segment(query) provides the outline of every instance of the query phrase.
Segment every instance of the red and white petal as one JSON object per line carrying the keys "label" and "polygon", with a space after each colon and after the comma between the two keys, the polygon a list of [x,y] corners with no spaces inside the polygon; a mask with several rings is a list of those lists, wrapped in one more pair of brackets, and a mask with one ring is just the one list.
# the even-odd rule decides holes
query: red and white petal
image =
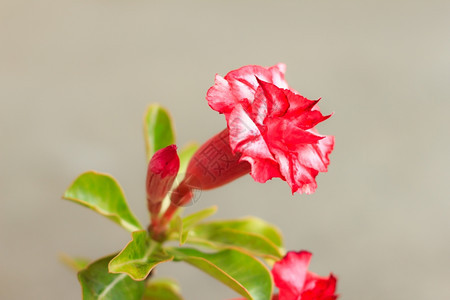
{"label": "red and white petal", "polygon": [[317,188],[317,183],[315,179],[319,173],[316,169],[309,168],[297,162],[294,165],[293,169],[294,179],[293,179],[295,183],[291,186],[292,188],[292,193],[296,192],[302,194],[310,194],[314,193]]}
{"label": "red and white petal", "polygon": [[286,89],[290,88],[289,87],[285,79],[284,75],[286,71],[286,65],[281,63],[278,64],[269,68],[270,73],[271,71],[272,76],[272,80],[271,82],[280,88]]}
{"label": "red and white petal", "polygon": [[303,289],[307,274],[309,264],[312,254],[306,251],[302,251],[298,252],[288,252],[283,259],[275,263],[272,270],[272,273],[274,280],[275,285],[279,288],[280,292],[280,300],[283,293],[286,293],[296,295],[300,295]]}
{"label": "red and white petal", "polygon": [[310,100],[303,96],[290,90],[284,90],[284,92],[289,102],[290,106],[288,113],[292,113],[297,114],[301,113],[303,111],[308,111],[315,107],[320,99],[318,100]]}
{"label": "red and white petal", "polygon": [[332,274],[327,277],[322,277],[315,274],[311,272],[308,272],[303,291],[301,295],[301,299],[308,300],[335,300],[338,296],[335,294],[337,278]]}
{"label": "red and white petal", "polygon": [[262,88],[259,87],[256,92],[255,95],[255,99],[252,104],[251,107],[251,118],[257,125],[262,126],[263,126],[265,121],[268,114],[268,109],[267,100],[262,89]]}
{"label": "red and white petal", "polygon": [[267,138],[268,144],[270,149],[274,148],[278,148],[284,151],[299,152],[298,148],[305,144],[315,144],[319,141],[325,137],[317,134],[311,131],[304,130],[300,128],[293,126],[291,122],[288,120],[280,118],[275,119],[268,119],[265,124],[267,129]]}
{"label": "red and white petal", "polygon": [[329,163],[328,155],[323,155],[323,154],[318,144],[306,144],[298,147],[298,159],[301,164],[308,168],[314,169],[320,172],[327,172],[327,168]]}
{"label": "red and white petal", "polygon": [[229,83],[224,78],[216,74],[215,80],[215,84],[208,90],[206,98],[210,107],[217,112],[226,114],[230,113],[236,104],[237,100],[233,95]]}
{"label": "red and white petal", "polygon": [[256,77],[264,81],[278,85],[283,88],[287,88],[287,84],[284,78],[284,72],[282,72],[283,66],[282,64],[269,68],[265,68],[260,66],[253,65],[245,66],[233,71],[229,72],[224,78],[229,82],[232,91],[236,98],[247,98],[252,103],[254,99],[254,95],[256,90],[259,85],[256,79]]}
{"label": "red and white petal", "polygon": [[283,178],[280,172],[278,163],[274,160],[270,159],[265,159],[256,157],[252,157],[244,154],[241,158],[241,161],[245,160],[251,164],[251,172],[250,174],[254,180],[258,182],[263,183],[273,178]]}
{"label": "red and white petal", "polygon": [[317,135],[308,131],[303,130],[299,128],[290,126],[285,129],[282,134],[282,139],[285,145],[289,150],[293,151],[300,152],[302,148],[302,145],[309,144],[315,144],[325,137],[323,136]]}
{"label": "red and white petal", "polygon": [[315,150],[318,154],[323,162],[325,166],[325,170],[324,171],[318,170],[325,173],[330,162],[330,161],[329,157],[334,148],[335,139],[334,136],[325,136],[324,138],[319,141],[316,145],[314,145]]}
{"label": "red and white petal", "polygon": [[228,118],[228,122],[230,145],[233,152],[239,152],[247,156],[269,159],[274,159],[259,129],[241,105],[237,105]]}
{"label": "red and white petal", "polygon": [[245,98],[252,102],[253,102],[255,93],[258,86],[256,79],[257,73],[261,76],[267,77],[267,75],[263,75],[263,73],[267,73],[267,70],[264,70],[264,68],[256,66],[246,66],[237,70],[229,72],[224,78],[229,82],[233,95],[237,98]]}
{"label": "red and white petal", "polygon": [[[306,111],[300,114],[296,117],[292,118],[293,122],[293,126],[296,126],[305,130],[312,128],[321,122],[326,120],[330,117],[333,115],[331,115],[323,116],[321,112],[318,110],[314,110],[310,111]],[[291,116],[286,116],[287,119]]]}
{"label": "red and white petal", "polygon": [[293,194],[297,192],[300,193],[311,194],[316,190],[317,186],[315,179],[318,173],[316,169],[309,168],[301,164],[298,159],[294,153],[286,152],[282,151],[278,149],[271,149],[274,153],[275,157],[278,162],[280,166],[280,170],[281,174],[285,177],[286,181],[291,188]]}
{"label": "red and white petal", "polygon": [[278,162],[275,160],[258,128],[243,109],[241,106],[237,106],[230,115],[228,119],[230,143],[232,150],[242,153],[241,160],[248,161],[251,165],[251,176],[258,182],[262,183],[274,177],[285,178],[281,175]]}
{"label": "red and white petal", "polygon": [[300,298],[300,294],[292,291],[291,290],[283,289],[281,290],[280,288],[279,293],[278,300],[293,300],[302,299]]}
{"label": "red and white petal", "polygon": [[285,114],[289,107],[289,103],[285,95],[284,90],[271,83],[265,82],[257,78],[257,80],[260,86],[261,87],[257,89],[262,89],[266,104],[267,108],[268,117],[277,117],[281,116]]}

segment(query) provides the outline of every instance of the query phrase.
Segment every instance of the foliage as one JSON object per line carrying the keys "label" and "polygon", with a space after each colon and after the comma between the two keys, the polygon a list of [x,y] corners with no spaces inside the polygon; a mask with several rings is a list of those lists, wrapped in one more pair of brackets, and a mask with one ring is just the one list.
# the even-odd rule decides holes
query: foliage
{"label": "foliage", "polygon": [[[177,300],[182,299],[177,284],[171,281],[150,278],[152,271],[157,265],[171,261],[187,263],[203,271],[248,299],[267,300],[271,298],[273,284],[270,272],[262,261],[270,262],[281,258],[284,252],[280,233],[276,227],[260,219],[253,217],[232,220],[204,222],[205,219],[215,214],[218,208],[214,206],[183,217],[177,215],[169,222],[165,239],[157,242],[140,224],[128,207],[124,193],[116,180],[110,175],[94,171],[89,171],[80,175],[69,187],[64,194],[63,198],[87,207],[106,217],[132,233],[132,239],[118,254],[107,256],[89,264],[86,259],[63,257],[64,262],[77,271],[82,288],[83,299],[146,299]],[[157,151],[175,142],[175,135],[171,118],[167,110],[154,103],[148,109],[144,117],[144,127],[147,161]],[[180,150],[180,177],[185,172],[190,159],[199,147],[195,143],[191,143]],[[170,241],[178,241],[179,247],[170,246]]]}

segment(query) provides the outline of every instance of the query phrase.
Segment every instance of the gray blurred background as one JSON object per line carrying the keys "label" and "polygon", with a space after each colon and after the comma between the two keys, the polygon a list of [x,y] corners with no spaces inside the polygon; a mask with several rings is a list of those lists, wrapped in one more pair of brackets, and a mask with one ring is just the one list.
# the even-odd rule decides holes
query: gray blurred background
{"label": "gray blurred background", "polygon": [[[172,112],[177,127],[177,141],[180,146],[191,140],[202,142],[225,127],[225,119],[209,108],[205,99],[206,90],[213,84],[215,73],[223,74],[246,64],[272,65],[282,61],[287,64],[287,79],[290,85],[308,98],[322,97],[321,108],[324,113],[336,112],[334,116],[318,128],[321,133],[337,136],[329,172],[318,176],[319,189],[312,195],[291,195],[287,184],[277,179],[260,185],[248,176],[219,189],[203,193],[199,202],[186,211],[190,212],[218,203],[220,219],[253,214],[274,223],[283,231],[287,249],[306,249],[314,252],[311,270],[322,275],[333,272],[339,277],[338,290],[343,299],[450,299],[450,186],[449,182],[450,149],[448,112],[450,108],[450,1],[228,1],[72,0],[0,0],[0,299],[79,299],[81,294],[75,274],[58,262],[59,252],[96,258],[120,250],[130,239],[129,234],[113,223],[84,208],[60,199],[63,192],[79,173],[91,169],[113,174],[123,186],[131,207],[142,222],[147,223],[144,186],[146,167],[141,125],[143,113],[150,102],[160,102]],[[237,294],[184,263],[169,263],[158,269],[158,276],[175,276],[188,300],[230,299]]]}

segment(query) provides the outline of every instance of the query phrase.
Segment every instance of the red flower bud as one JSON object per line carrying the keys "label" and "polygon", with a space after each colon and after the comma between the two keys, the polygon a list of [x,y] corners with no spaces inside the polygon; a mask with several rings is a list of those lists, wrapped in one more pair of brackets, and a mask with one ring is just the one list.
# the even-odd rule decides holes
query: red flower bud
{"label": "red flower bud", "polygon": [[239,153],[233,154],[229,142],[229,137],[228,128],[221,132],[210,139],[201,146],[191,159],[186,172],[186,176],[177,188],[171,193],[171,200],[172,204],[178,206],[186,204],[192,197],[192,189],[207,190],[215,188],[224,185],[242,176],[250,173],[251,167],[249,163],[245,161],[240,162],[241,155]]}
{"label": "red flower bud", "polygon": [[146,183],[147,200],[148,208],[153,219],[157,216],[161,208],[162,201],[169,191],[170,190],[179,170],[180,162],[176,151],[177,147],[175,145],[171,145],[159,150],[154,154],[149,163],[148,167]]}

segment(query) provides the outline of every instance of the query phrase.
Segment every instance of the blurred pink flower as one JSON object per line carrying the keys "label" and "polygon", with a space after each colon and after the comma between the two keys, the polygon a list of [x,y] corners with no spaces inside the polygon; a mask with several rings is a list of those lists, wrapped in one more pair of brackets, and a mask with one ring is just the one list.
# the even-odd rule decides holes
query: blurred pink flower
{"label": "blurred pink flower", "polygon": [[280,261],[276,262],[272,270],[272,274],[274,279],[275,284],[279,289],[279,300],[334,300],[338,297],[335,293],[337,279],[332,273],[327,277],[321,277],[313,273],[308,271],[308,267],[312,254],[306,251],[301,251],[299,252],[288,252],[286,256]]}
{"label": "blurred pink flower", "polygon": [[[297,252],[288,252],[283,259],[275,263],[272,270],[274,281],[279,290],[279,294],[274,294],[270,300],[334,300],[339,297],[335,293],[337,279],[332,273],[327,277],[321,277],[313,273],[308,271],[308,267],[312,254],[306,251],[301,251]],[[234,299],[235,300],[245,300],[244,298]]]}

